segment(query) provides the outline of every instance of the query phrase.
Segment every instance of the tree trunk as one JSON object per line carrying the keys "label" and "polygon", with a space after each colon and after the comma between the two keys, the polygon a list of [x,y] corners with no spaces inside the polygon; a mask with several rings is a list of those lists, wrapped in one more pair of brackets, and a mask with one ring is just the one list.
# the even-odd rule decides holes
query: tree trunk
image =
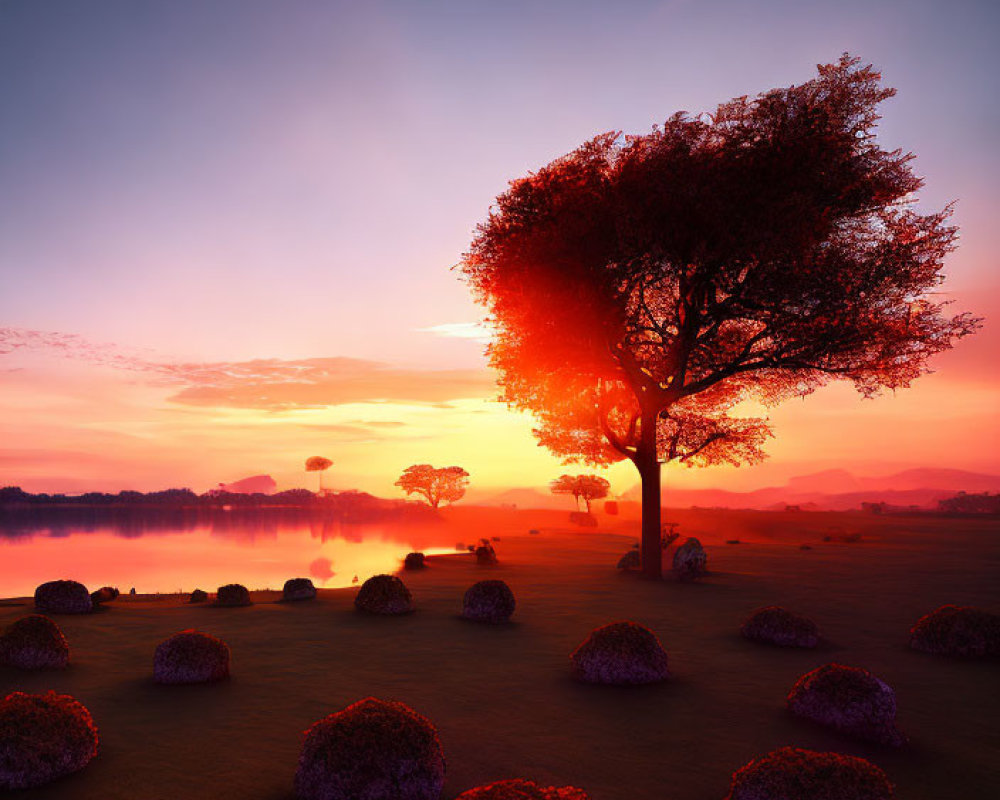
{"label": "tree trunk", "polygon": [[591,501],[589,497],[585,496],[584,495],[584,499],[586,506],[586,513],[590,515],[591,507]]}
{"label": "tree trunk", "polygon": [[654,578],[662,578],[661,515],[661,465],[657,457],[655,427],[657,418],[655,414],[643,414],[640,430],[640,440],[634,461],[641,478],[641,568],[644,575]]}

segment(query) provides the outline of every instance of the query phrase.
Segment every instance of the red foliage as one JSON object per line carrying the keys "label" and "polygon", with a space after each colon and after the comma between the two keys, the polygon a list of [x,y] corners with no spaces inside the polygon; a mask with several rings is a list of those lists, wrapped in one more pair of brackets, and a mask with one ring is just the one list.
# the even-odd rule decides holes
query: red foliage
{"label": "red foliage", "polygon": [[495,624],[507,622],[515,610],[516,602],[513,592],[503,580],[487,580],[478,582],[469,588],[464,595],[462,616],[467,619]]}
{"label": "red foliage", "polygon": [[72,697],[50,691],[42,696],[15,692],[7,696],[0,704],[0,789],[19,789],[40,786],[85,767],[98,752],[98,731],[88,710]]}
{"label": "red foliage", "polygon": [[744,623],[741,628],[741,633],[745,638],[762,643],[780,646],[810,648],[815,647],[819,640],[819,632],[816,624],[807,618],[795,614],[777,606],[770,606],[756,610]]}
{"label": "red foliage", "polygon": [[819,752],[789,747],[784,747],[752,761],[733,774],[730,792],[726,800],[833,800],[891,800],[894,796],[893,787],[883,771],[873,764],[863,759],[830,752]]}
{"label": "red foliage", "polygon": [[512,779],[500,781],[468,790],[459,795],[455,800],[590,800],[589,795],[582,790],[572,786],[558,787],[546,787],[526,779]]}
{"label": "red foliage", "polygon": [[29,615],[18,620],[11,624],[0,638],[0,663],[22,669],[32,670],[50,668],[65,668],[69,660],[69,646],[58,625],[47,617],[40,615]]}
{"label": "red foliage", "polygon": [[435,726],[403,703],[383,701],[369,697],[317,722],[306,732],[295,780],[296,796],[302,800],[385,800],[390,797],[402,800],[438,800],[444,783],[445,760]]}
{"label": "red foliage", "polygon": [[570,656],[577,678],[586,682],[623,685],[651,683],[661,681],[669,677],[666,653],[655,634],[644,626],[629,621],[620,621],[597,628],[590,635]]}
{"label": "red foliage", "polygon": [[894,691],[875,675],[864,669],[832,663],[818,668],[800,677],[790,691],[786,700],[788,708],[793,713],[859,738],[895,747],[903,745],[906,740],[895,724],[896,702]]}
{"label": "red foliage", "polygon": [[194,630],[185,630],[165,640],[157,646],[154,656],[154,681],[163,684],[188,684],[219,681],[229,677],[230,653],[228,645],[221,640],[210,635]]}
{"label": "red foliage", "polygon": [[249,592],[246,587],[240,584],[230,584],[221,586],[217,590],[217,595],[216,604],[220,606],[227,606],[231,607],[246,606],[253,605]]}
{"label": "red foliage", "polygon": [[412,596],[405,584],[397,577],[386,574],[382,574],[371,577],[363,583],[355,598],[355,606],[357,610],[367,613],[385,615],[395,615],[408,613],[413,611]]}
{"label": "red foliage", "polygon": [[1000,656],[1000,616],[978,608],[945,605],[919,619],[911,631],[910,646],[914,649],[930,653],[966,657]]}
{"label": "red foliage", "polygon": [[880,73],[845,55],[837,64],[822,65],[813,81],[722,104],[712,115],[675,115],[649,134],[622,138],[618,132],[603,134],[529,176],[514,181],[479,230],[460,267],[479,301],[487,305],[496,336],[488,351],[510,405],[535,413],[540,443],[567,459],[599,464],[630,458],[644,483],[643,562],[647,571],[659,571],[659,460],[678,460],[688,464],[756,461],[769,431],[765,420],[731,418],[726,412],[745,398],[769,403],[807,394],[832,379],[850,379],[864,395],[907,385],[925,370],[929,358],[976,329],[978,321],[966,315],[948,317],[936,295],[945,255],[953,248],[956,231],[946,223],[951,210],[921,215],[910,204],[921,182],[910,169],[911,155],[880,148],[875,139],[878,104],[895,93],[880,85]]}

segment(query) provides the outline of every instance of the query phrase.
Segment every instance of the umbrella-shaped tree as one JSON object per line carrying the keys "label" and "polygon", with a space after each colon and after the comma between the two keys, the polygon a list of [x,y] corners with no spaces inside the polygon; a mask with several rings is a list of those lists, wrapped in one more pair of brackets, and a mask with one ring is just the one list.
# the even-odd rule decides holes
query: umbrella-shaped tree
{"label": "umbrella-shaped tree", "polygon": [[550,491],[554,494],[569,494],[573,496],[579,510],[579,502],[582,498],[586,505],[586,512],[590,513],[592,501],[606,497],[610,488],[609,482],[601,476],[589,474],[577,475],[564,474],[550,483]]}
{"label": "umbrella-shaped tree", "polygon": [[313,456],[306,459],[305,468],[306,472],[319,472],[319,493],[323,493],[323,473],[334,464],[331,460],[321,456]]}
{"label": "umbrella-shaped tree", "polygon": [[511,184],[480,228],[460,267],[478,299],[487,306],[496,335],[488,351],[509,404],[536,414],[540,442],[567,459],[599,464],[627,458],[635,464],[642,483],[642,567],[647,575],[660,575],[660,468],[662,461],[754,461],[769,430],[761,420],[735,420],[725,412],[746,399],[769,403],[808,394],[832,379],[849,379],[864,396],[907,386],[927,369],[928,359],[976,329],[979,321],[967,315],[950,316],[935,294],[946,254],[952,251],[957,230],[948,224],[950,209],[920,214],[911,203],[922,182],[911,170],[911,154],[882,149],[876,141],[877,105],[894,94],[874,69],[846,55],[838,63],[819,66],[819,76],[802,84],[724,103],[712,114],[692,118],[680,112],[650,134],[623,138],[617,132],[599,136],[568,155]]}
{"label": "umbrella-shaped tree", "polygon": [[469,473],[461,467],[453,466],[441,468],[436,468],[428,464],[418,464],[406,468],[395,483],[408,495],[416,493],[422,495],[434,509],[443,501],[453,503],[460,499],[465,493],[469,478]]}

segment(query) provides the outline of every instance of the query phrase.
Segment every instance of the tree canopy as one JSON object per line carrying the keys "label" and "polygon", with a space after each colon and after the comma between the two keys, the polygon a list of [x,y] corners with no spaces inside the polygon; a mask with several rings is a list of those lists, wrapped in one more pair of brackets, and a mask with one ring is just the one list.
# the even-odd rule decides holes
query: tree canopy
{"label": "tree canopy", "polygon": [[611,485],[604,477],[589,474],[575,475],[564,474],[550,483],[550,491],[555,494],[571,494],[577,502],[577,508],[579,508],[579,500],[584,499],[588,514],[591,509],[591,501],[607,497]]}
{"label": "tree canopy", "polygon": [[876,70],[845,54],[837,64],[820,65],[812,81],[726,102],[709,115],[676,114],[646,135],[603,134],[528,176],[514,181],[493,207],[459,266],[478,300],[487,306],[496,335],[487,352],[510,405],[535,413],[539,441],[564,459],[600,464],[628,458],[635,463],[643,482],[643,570],[659,575],[659,462],[676,459],[692,464],[756,461],[769,431],[765,420],[733,417],[732,409],[746,399],[768,404],[807,394],[833,379],[849,379],[864,396],[907,386],[927,369],[928,359],[976,329],[979,321],[964,313],[951,317],[933,291],[941,284],[944,258],[954,248],[956,229],[948,223],[951,208],[923,214],[915,208],[915,193],[923,183],[911,170],[912,154],[881,148],[876,140],[877,105],[893,95]]}
{"label": "tree canopy", "polygon": [[455,466],[436,468],[428,464],[418,464],[406,468],[396,483],[408,496],[415,493],[423,496],[433,508],[438,508],[441,502],[453,503],[464,497],[470,474],[461,467]]}

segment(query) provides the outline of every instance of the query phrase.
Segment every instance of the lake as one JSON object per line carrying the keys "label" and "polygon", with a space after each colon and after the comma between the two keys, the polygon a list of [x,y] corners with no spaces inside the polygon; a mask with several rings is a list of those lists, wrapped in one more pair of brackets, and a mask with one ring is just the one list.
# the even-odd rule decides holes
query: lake
{"label": "lake", "polygon": [[350,586],[375,574],[396,571],[407,553],[418,550],[430,555],[456,552],[453,531],[431,519],[348,522],[339,516],[294,509],[134,509],[56,508],[6,511],[0,516],[0,597],[31,596],[39,583],[64,578],[78,580],[92,590],[104,585],[116,586],[124,593],[134,586],[138,593],[189,592],[196,588],[211,592],[224,583],[240,583],[251,589],[280,589],[287,578],[308,576],[319,589]]}

